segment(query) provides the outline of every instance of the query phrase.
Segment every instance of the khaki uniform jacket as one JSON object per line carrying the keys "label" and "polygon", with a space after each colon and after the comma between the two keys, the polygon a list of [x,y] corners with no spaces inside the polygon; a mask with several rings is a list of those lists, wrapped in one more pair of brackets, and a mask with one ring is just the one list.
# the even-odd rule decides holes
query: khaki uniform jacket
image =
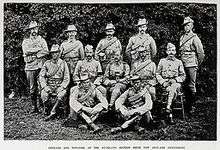
{"label": "khaki uniform jacket", "polygon": [[165,58],[161,59],[158,65],[158,67],[156,73],[156,77],[159,83],[162,85],[162,84],[170,79],[174,79],[178,82],[176,83],[181,83],[185,80],[186,76],[184,69],[183,64],[181,60],[175,58],[171,59],[167,57],[168,58]]}
{"label": "khaki uniform jacket", "polygon": [[84,102],[79,101],[80,98],[84,97],[87,93],[83,88],[79,86],[74,86],[76,87],[71,88],[70,95],[70,101],[69,103],[71,108],[77,112],[80,111],[85,104],[89,104],[94,107],[98,104],[101,104],[103,108],[107,109],[108,105],[107,99],[105,98],[101,92],[92,85],[91,90],[92,90],[91,95],[88,95],[85,100]]}
{"label": "khaki uniform jacket", "polygon": [[136,91],[132,88],[130,88],[126,91],[116,100],[115,105],[116,110],[120,110],[120,108],[124,107],[123,109],[125,108],[129,110],[133,110],[132,109],[136,112],[138,112],[142,114],[146,113],[146,112],[151,110],[153,105],[152,100],[151,100],[148,92],[146,91],[148,90],[142,89],[141,91],[135,92]]}
{"label": "khaki uniform jacket", "polygon": [[39,35],[35,38],[37,39],[32,38],[32,37],[24,39],[22,43],[22,47],[24,60],[26,64],[25,66],[25,70],[36,70],[42,67],[44,62],[44,61],[43,57],[49,53],[49,52],[46,41]]}
{"label": "khaki uniform jacket", "polygon": [[[105,62],[110,62],[110,61],[114,56],[115,53],[119,51],[121,54],[122,50],[122,47],[120,41],[115,37],[113,37],[113,38],[109,40],[108,38],[105,38],[101,40],[100,41],[97,46],[95,52],[95,59],[98,60],[99,60],[99,56],[97,55],[101,52],[104,52],[105,54]],[[105,48],[106,46],[107,48],[103,50],[103,48]]]}
{"label": "khaki uniform jacket", "polygon": [[40,72],[40,78],[39,76],[40,82],[40,84],[42,89],[47,86],[51,86],[64,87],[62,88],[66,89],[70,81],[69,69],[68,68],[67,64],[64,60],[60,59],[58,59],[57,63],[54,64],[52,61],[53,60],[47,60],[44,64]]}
{"label": "khaki uniform jacket", "polygon": [[113,62],[107,65],[106,70],[104,76],[105,78],[104,85],[110,85],[108,84],[112,81],[110,80],[117,80],[117,78],[123,80],[124,80],[123,84],[127,84],[127,80],[126,80],[129,76],[130,72],[130,68],[128,64],[125,62],[121,61],[117,64],[116,62]]}
{"label": "khaki uniform jacket", "polygon": [[144,46],[146,49],[146,50],[151,52],[151,58],[154,58],[156,56],[157,50],[155,40],[148,34],[146,34],[142,35],[138,34],[136,35],[131,37],[129,40],[128,44],[126,48],[126,53],[129,57],[130,59],[131,57],[131,51],[137,51],[140,46]]}
{"label": "khaki uniform jacket", "polygon": [[142,80],[142,81],[146,81],[152,86],[156,85],[156,64],[152,61],[148,59],[149,60],[143,61],[139,60],[135,62],[134,61],[133,67],[130,74],[134,74],[139,76]]}
{"label": "khaki uniform jacket", "polygon": [[196,33],[191,32],[187,34],[182,35],[180,39],[180,47],[179,51],[180,51],[181,60],[182,60],[185,67],[196,67],[202,63],[205,55],[204,54],[203,46],[200,39],[199,38]]}
{"label": "khaki uniform jacket", "polygon": [[83,59],[85,60],[79,61],[78,62],[75,69],[74,73],[74,77],[80,78],[78,77],[85,75],[87,75],[88,74],[90,78],[95,79],[97,77],[98,73],[102,73],[102,70],[101,65],[98,60],[93,59],[89,61],[87,59]]}
{"label": "khaki uniform jacket", "polygon": [[67,40],[63,42],[60,47],[61,53],[61,58],[67,62],[69,69],[71,74],[73,74],[75,67],[78,61],[79,60],[83,60],[85,55],[84,52],[83,44],[78,40],[74,41]]}

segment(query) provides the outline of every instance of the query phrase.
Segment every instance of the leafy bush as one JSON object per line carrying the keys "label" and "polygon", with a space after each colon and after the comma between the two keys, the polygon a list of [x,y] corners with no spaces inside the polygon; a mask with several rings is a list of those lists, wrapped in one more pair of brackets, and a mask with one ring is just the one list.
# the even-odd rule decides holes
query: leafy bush
{"label": "leafy bush", "polygon": [[217,34],[216,30],[217,24],[216,18],[217,16],[216,5],[212,4],[205,4],[169,3],[158,3],[136,4],[67,4],[63,3],[59,4],[24,3],[4,3],[4,61],[5,93],[7,94],[12,88],[21,93],[27,93],[27,86],[24,70],[24,62],[22,56],[21,44],[25,34],[24,30],[30,21],[31,20],[36,20],[41,24],[40,33],[46,40],[50,49],[52,43],[60,43],[67,38],[63,31],[67,26],[69,24],[75,24],[79,31],[78,37],[84,45],[89,44],[96,46],[100,39],[104,37],[104,30],[106,23],[112,21],[116,27],[116,35],[121,41],[124,51],[129,39],[129,38],[137,32],[135,25],[139,17],[145,17],[149,20],[148,31],[150,35],[152,35],[156,42],[158,52],[154,62],[158,63],[159,59],[165,56],[165,47],[168,42],[172,42],[176,45],[178,45],[180,36],[182,33],[182,29],[181,25],[185,16],[191,16],[195,22],[195,31],[201,39],[204,46],[206,56],[203,64],[200,69],[198,77],[198,92],[205,96],[212,96],[216,97],[217,89],[216,71],[217,43],[216,45]]}

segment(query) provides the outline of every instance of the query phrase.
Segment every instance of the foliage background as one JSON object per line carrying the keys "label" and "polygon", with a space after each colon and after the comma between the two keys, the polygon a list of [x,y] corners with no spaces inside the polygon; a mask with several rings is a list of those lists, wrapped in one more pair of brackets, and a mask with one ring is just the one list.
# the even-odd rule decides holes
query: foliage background
{"label": "foliage background", "polygon": [[165,56],[165,47],[168,42],[172,42],[177,46],[182,32],[182,27],[181,25],[185,16],[190,16],[195,22],[195,31],[201,39],[204,46],[205,54],[206,56],[204,62],[199,70],[198,79],[198,93],[203,96],[216,97],[217,93],[217,79],[216,75],[217,61],[217,7],[215,4],[163,3],[131,4],[67,4],[63,3],[58,4],[24,3],[5,3],[4,8],[4,88],[6,96],[12,88],[18,93],[22,95],[27,93],[27,83],[24,70],[24,61],[22,55],[21,43],[25,35],[25,29],[31,20],[35,20],[41,24],[40,34],[46,39],[49,49],[53,43],[60,43],[67,38],[63,31],[65,30],[68,24],[75,24],[79,31],[78,38],[84,45],[89,44],[93,45],[95,47],[101,38],[105,36],[103,31],[106,25],[106,23],[112,21],[116,27],[116,36],[120,39],[124,51],[129,39],[129,38],[137,32],[135,25],[139,17],[146,17],[149,21],[148,32],[156,41],[158,53],[154,61],[158,63],[159,59]]}

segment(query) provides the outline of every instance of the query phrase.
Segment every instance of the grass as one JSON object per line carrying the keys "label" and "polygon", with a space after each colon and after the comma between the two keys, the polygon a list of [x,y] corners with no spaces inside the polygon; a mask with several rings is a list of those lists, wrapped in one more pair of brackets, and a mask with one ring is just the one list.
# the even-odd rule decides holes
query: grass
{"label": "grass", "polygon": [[154,128],[150,130],[146,130],[144,134],[139,134],[134,131],[128,131],[120,133],[114,135],[110,134],[111,126],[102,122],[98,122],[98,125],[104,128],[102,132],[98,134],[94,134],[89,131],[91,130],[82,130],[74,128],[68,127],[62,127],[62,123],[64,119],[58,118],[47,122],[43,121],[44,117],[42,114],[30,114],[31,105],[30,101],[26,98],[17,98],[11,99],[5,98],[4,103],[4,139],[7,140],[216,140],[216,127],[217,121],[216,117],[217,111],[217,104],[216,100],[206,98],[197,102],[196,107],[197,109],[194,114],[192,118],[185,121],[176,118],[175,121],[177,123],[161,128]]}

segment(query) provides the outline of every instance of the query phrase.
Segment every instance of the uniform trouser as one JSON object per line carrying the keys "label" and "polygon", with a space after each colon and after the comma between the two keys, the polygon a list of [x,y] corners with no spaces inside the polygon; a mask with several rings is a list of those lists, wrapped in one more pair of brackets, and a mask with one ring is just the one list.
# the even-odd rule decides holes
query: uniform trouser
{"label": "uniform trouser", "polygon": [[37,108],[37,86],[38,88],[37,82],[39,73],[39,69],[35,70],[28,70],[24,71],[26,72],[27,79],[29,86],[29,90],[32,102],[33,107],[36,108]]}
{"label": "uniform trouser", "polygon": [[185,67],[186,77],[187,75],[186,79],[186,83],[189,88],[189,89],[192,93],[196,93],[196,79],[197,71],[198,67]]}
{"label": "uniform trouser", "polygon": [[110,89],[111,95],[110,104],[112,104],[113,105],[118,97],[125,91],[126,87],[126,85],[122,83],[117,83],[112,87]]}
{"label": "uniform trouser", "polygon": [[[83,109],[85,110],[81,110],[77,112],[85,121],[89,124],[93,123],[98,117],[103,108],[103,107],[100,103],[98,104],[93,107],[87,107]],[[97,113],[93,113],[94,110],[98,110]],[[73,107],[72,109],[71,107],[72,111],[76,112]]]}
{"label": "uniform trouser", "polygon": [[168,93],[168,99],[167,106],[169,109],[171,105],[174,98],[175,99],[176,98],[178,90],[180,90],[181,84],[179,83],[174,83],[172,84],[166,88],[166,90]]}
{"label": "uniform trouser", "polygon": [[[56,94],[56,101],[54,106],[51,111],[51,114],[55,114],[56,112],[56,110],[59,105],[63,100],[63,99],[66,94],[66,90],[58,91],[57,92],[57,87],[55,90],[54,88],[52,92]],[[41,99],[42,99],[44,103],[49,99],[50,93],[46,92],[44,89],[41,91]]]}

